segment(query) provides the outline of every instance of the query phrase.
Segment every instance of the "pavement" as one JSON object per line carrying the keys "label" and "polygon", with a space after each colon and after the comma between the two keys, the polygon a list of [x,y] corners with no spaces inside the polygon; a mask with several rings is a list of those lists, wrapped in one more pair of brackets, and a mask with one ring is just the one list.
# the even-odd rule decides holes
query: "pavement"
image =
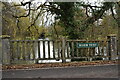
{"label": "pavement", "polygon": [[87,66],[71,67],[65,67],[59,68],[61,67],[53,68],[45,68],[33,69],[23,70],[25,69],[19,70],[6,70],[2,71],[2,77],[5,78],[117,78],[119,77],[118,72],[118,65],[116,64],[111,64],[109,65],[103,65],[91,66]]}

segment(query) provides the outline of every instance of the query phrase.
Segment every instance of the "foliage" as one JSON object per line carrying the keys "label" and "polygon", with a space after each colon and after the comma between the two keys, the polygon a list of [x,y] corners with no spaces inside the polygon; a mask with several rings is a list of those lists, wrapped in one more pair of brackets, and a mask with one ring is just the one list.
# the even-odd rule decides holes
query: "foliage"
{"label": "foliage", "polygon": [[[66,2],[68,3],[64,2],[60,3],[61,2],[56,2],[49,4],[51,5],[55,5],[56,3],[59,8],[59,10],[57,9],[50,9],[50,10],[52,14],[56,14],[57,16],[56,15],[56,20],[59,20],[59,24],[57,25],[59,25],[65,29],[66,35],[64,36],[68,36],[69,39],[86,39],[84,38],[91,39],[98,39],[98,36],[102,38],[102,39],[106,37],[109,33],[110,34],[112,33],[109,32],[107,34],[105,33],[106,31],[103,31],[99,30],[103,28],[100,27],[100,28],[96,26],[94,22],[105,16],[106,16],[105,11],[109,10],[115,3],[109,2],[107,2],[103,3],[103,4],[100,8],[94,7],[96,9],[91,8],[92,6],[88,4],[86,6],[84,3],[80,2],[81,3],[71,2]],[[87,8],[90,7],[92,12],[91,13],[89,11],[89,14],[92,14],[90,15],[89,16],[86,12],[86,9],[84,8]],[[110,30],[108,31],[113,30],[112,35],[113,33],[117,33],[112,29],[113,25],[111,23],[111,27],[108,29]],[[104,25],[104,27],[109,25],[102,24]],[[113,22],[113,24],[116,24],[116,22]],[[116,30],[116,26],[114,29]],[[111,19],[113,20],[112,17]]]}
{"label": "foliage", "polygon": [[12,17],[12,14],[14,11],[10,9],[10,4],[8,3],[3,3],[5,4],[1,4],[3,5],[2,8],[2,27],[3,25],[2,30],[3,30],[2,35],[12,35],[11,37],[12,37],[16,36],[12,34],[15,34],[16,33],[15,28],[16,30],[16,22],[15,24],[16,20],[16,19]]}
{"label": "foliage", "polygon": [[66,36],[66,29],[65,31],[64,27],[62,27],[58,24],[54,25],[56,26],[50,26],[46,28],[47,32],[46,30],[46,37],[50,38],[51,39],[56,39],[60,38],[64,36]]}
{"label": "foliage", "polygon": [[108,35],[111,34],[117,34],[118,32],[117,22],[113,19],[112,15],[106,15],[101,21],[100,20],[98,25],[98,23],[94,23],[94,24],[89,26],[85,31],[84,34],[85,32],[84,39],[95,40],[95,39],[102,40],[106,40]]}
{"label": "foliage", "polygon": [[74,18],[75,12],[75,5],[74,7],[75,3],[71,2],[69,2],[65,3],[67,2],[58,3],[60,2],[56,3],[60,8],[59,12],[55,12],[57,16],[56,19],[60,19],[60,20],[59,24],[63,27],[64,27],[66,32],[70,39],[76,39],[77,38],[77,34],[76,36],[74,30],[76,26]]}
{"label": "foliage", "polygon": [[79,5],[81,3],[71,2],[66,2],[68,3],[64,2],[60,3],[61,2],[52,2],[54,3],[50,3],[50,5],[55,5],[55,4],[59,7],[59,11],[58,9],[50,9],[50,10],[52,14],[56,14],[55,20],[58,21],[57,24],[58,22],[57,27],[58,25],[62,27],[63,27],[65,31],[63,36],[68,36],[69,39],[79,39],[81,35],[79,34],[81,33],[80,30],[81,23],[83,22],[83,19],[85,19],[85,15],[84,15],[82,10],[81,9]]}
{"label": "foliage", "polygon": [[[6,6],[4,2],[4,4],[7,10],[8,9],[6,14],[3,15],[3,21],[4,27],[5,25],[7,26],[2,29],[4,29],[4,32],[2,33],[6,34],[10,35],[14,38],[20,38],[25,39],[25,37],[31,37],[37,39],[42,32],[45,32],[47,37],[53,35],[54,35],[54,38],[59,35],[60,36],[68,36],[69,39],[92,39],[105,38],[108,34],[112,34],[117,33],[116,30],[118,28],[114,27],[117,26],[115,21],[112,17],[112,15],[107,15],[109,17],[104,17],[105,16],[107,16],[104,13],[112,7],[113,7],[115,3],[110,2],[106,2],[98,8],[98,7],[87,4],[80,2],[79,3],[75,2],[49,2],[49,5],[46,6],[48,7],[42,7],[47,5],[42,5],[38,6],[37,10],[41,10],[43,8],[43,11],[48,12],[53,15],[55,15],[55,22],[52,24],[56,24],[56,26],[52,26],[52,29],[51,26],[48,28],[43,28],[45,23],[43,17],[42,18],[40,13],[39,15],[39,11],[33,12],[35,11],[31,11],[31,14],[25,17],[20,17],[16,19],[17,18],[12,17],[12,13],[18,16],[23,15],[26,13],[25,9],[24,9],[20,7],[16,7],[16,6],[10,9],[11,6],[8,2]],[[103,17],[102,25],[103,26],[96,26],[96,24],[94,22],[98,20]],[[108,21],[107,20],[108,18],[112,20],[108,22],[112,23],[108,25],[107,26]],[[92,11],[87,13],[87,8],[92,9],[90,10]],[[23,6],[27,4],[27,2],[26,3],[21,3]],[[39,25],[41,21],[42,21],[42,25]],[[5,8],[2,9],[4,9],[3,11],[5,14]],[[104,30],[108,30],[109,29],[108,33]],[[9,32],[6,30],[10,30],[9,33],[10,34],[6,33]],[[19,22],[18,23],[15,21],[19,20]],[[32,2],[28,2],[30,5],[31,3]],[[9,14],[9,16],[5,16],[8,14]],[[102,32],[101,29],[104,29]],[[7,24],[4,23],[8,22],[7,23]],[[34,24],[31,23],[33,22]],[[35,20],[35,24],[34,22]],[[88,14],[89,13],[89,16]]]}
{"label": "foliage", "polygon": [[[40,31],[39,26],[35,25],[34,25],[29,28],[28,28],[31,23],[30,22],[30,18],[28,17],[15,18],[14,19],[13,14],[21,15],[25,13],[25,9],[24,9],[20,7],[13,7],[11,6],[15,3],[11,4],[6,2],[3,2],[2,5],[3,5],[2,12],[2,27],[3,25],[2,30],[3,30],[2,35],[8,35],[12,38],[10,39],[27,39],[27,37],[31,37],[31,39],[37,39],[39,35],[39,33],[38,28]],[[28,30],[30,29],[32,32],[32,33]]]}

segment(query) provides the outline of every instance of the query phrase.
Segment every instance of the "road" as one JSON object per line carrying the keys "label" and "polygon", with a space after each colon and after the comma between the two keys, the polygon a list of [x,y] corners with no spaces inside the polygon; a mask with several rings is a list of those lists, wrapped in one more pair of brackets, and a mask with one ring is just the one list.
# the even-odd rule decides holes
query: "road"
{"label": "road", "polygon": [[7,70],[2,72],[3,74],[3,78],[118,78],[118,65],[102,65],[100,66],[87,66],[75,67],[59,68],[43,68],[39,69],[25,70]]}

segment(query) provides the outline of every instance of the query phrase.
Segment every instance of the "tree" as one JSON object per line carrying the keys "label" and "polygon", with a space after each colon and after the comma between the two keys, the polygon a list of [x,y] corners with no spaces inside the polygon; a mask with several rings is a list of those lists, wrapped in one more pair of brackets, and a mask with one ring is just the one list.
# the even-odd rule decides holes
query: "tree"
{"label": "tree", "polygon": [[[26,39],[26,37],[29,37],[38,38],[39,34],[39,29],[38,31],[39,26],[38,25],[34,25],[30,27],[29,28],[30,24],[30,20],[29,16],[27,17],[15,18],[13,15],[13,14],[16,15],[14,14],[18,15],[22,15],[26,12],[25,9],[18,6],[17,7],[13,6],[15,3],[11,3],[11,4],[7,2],[3,2],[1,3],[3,7],[2,10],[2,28],[3,30],[2,35],[8,35],[12,38],[10,39]],[[31,29],[32,33],[30,31]]]}
{"label": "tree", "polygon": [[14,13],[14,10],[10,8],[12,6],[8,3],[1,3],[2,5],[2,27],[3,25],[2,30],[2,35],[11,35],[12,39],[15,35],[14,34],[16,33],[16,29],[17,29],[16,25],[16,21],[17,19],[11,16],[14,15],[11,13]]}
{"label": "tree", "polygon": [[[48,2],[48,4],[46,0],[46,2],[42,4],[38,4],[40,5],[35,9],[33,10],[43,9],[41,10],[46,10],[46,12],[51,13],[53,16],[54,14],[58,17],[55,18],[59,19],[62,25],[63,27],[64,25],[66,32],[67,30],[67,33],[71,39],[75,39],[79,36],[77,34],[73,32],[74,28],[76,25],[75,21],[74,23],[74,18],[76,6],[76,4],[79,4],[75,2],[68,2],[70,3],[62,2],[64,3],[54,2]],[[113,8],[114,3],[112,2],[106,2],[102,4],[104,5],[99,7],[97,6],[93,6],[89,4],[86,4],[81,2],[78,7],[83,6],[86,10],[86,14],[88,17],[83,24],[83,25],[80,30],[82,30],[79,32],[84,32],[85,30],[89,25],[90,24],[92,24],[97,20],[101,18],[105,11],[109,10],[112,6]],[[28,14],[20,16],[15,16],[16,18],[25,17],[29,15],[30,15],[31,11],[32,10],[30,6],[32,5],[32,1],[27,1],[29,2],[25,2],[23,3],[22,1],[20,5],[22,6],[26,6],[28,3]],[[88,15],[89,12],[87,11],[92,11],[92,13],[91,13],[92,15]],[[38,15],[39,17],[39,12]],[[37,18],[36,16],[36,18],[35,21]],[[72,36],[77,36],[75,37]],[[89,9],[91,10],[88,10]]]}
{"label": "tree", "polygon": [[[16,5],[19,6],[26,6],[26,5],[28,6],[26,15],[12,15],[16,18],[27,17],[31,14],[31,11],[38,11],[38,13],[36,17],[37,18],[34,18],[33,22],[29,27],[29,28],[34,25],[39,16],[43,13],[47,12],[49,14],[54,15],[56,16],[56,20],[60,20],[58,21],[62,24],[60,25],[63,26],[67,32],[67,35],[69,35],[69,38],[72,39],[77,39],[79,35],[72,31],[75,31],[76,27],[76,24],[75,19],[73,15],[75,15],[75,10],[80,7],[82,6],[85,10],[86,15],[87,17],[83,23],[81,25],[80,29],[80,33],[83,33],[80,35],[84,35],[84,33],[83,32],[88,28],[90,24],[92,24],[96,21],[104,17],[104,13],[105,15],[106,11],[111,10],[111,11],[113,18],[115,18],[113,9],[114,5],[118,5],[120,3],[116,2],[104,2],[101,6],[93,5],[92,5],[88,3],[87,4],[82,2],[81,3],[73,2],[69,3],[63,2],[64,3],[54,2],[47,2],[47,1],[42,4],[42,3],[37,6],[34,8],[31,7],[34,1],[30,1],[26,2],[21,2],[20,5]],[[76,4],[80,4],[77,7],[76,9]],[[118,24],[120,23],[118,22],[117,22]],[[48,16],[50,15],[45,15]]]}

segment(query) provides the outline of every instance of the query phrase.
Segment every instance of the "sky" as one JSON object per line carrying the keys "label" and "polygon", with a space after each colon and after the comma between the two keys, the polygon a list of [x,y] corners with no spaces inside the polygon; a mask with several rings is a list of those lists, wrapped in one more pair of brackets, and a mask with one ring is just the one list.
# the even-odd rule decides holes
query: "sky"
{"label": "sky", "polygon": [[[88,1],[92,3],[96,1],[98,2],[99,1],[105,1],[103,0],[49,0],[49,1],[62,2],[75,2],[84,1]],[[15,2],[24,1],[22,0],[0,0],[0,1],[9,2],[10,1]],[[114,2],[115,1],[120,1],[120,0],[104,0],[108,2],[110,1]],[[40,2],[44,2],[46,0],[34,0]],[[28,0],[23,0],[26,1],[30,1]]]}
{"label": "sky", "polygon": [[[101,1],[112,2],[116,2],[120,1],[120,0],[54,0],[55,2],[73,2],[86,1],[93,2],[98,1],[96,2]],[[7,2],[11,1],[15,2],[24,1],[22,0],[0,0],[1,1]],[[40,2],[44,2],[46,0],[34,0]],[[26,1],[30,1],[28,0],[23,0]],[[49,0],[49,1],[53,1],[53,0]]]}

